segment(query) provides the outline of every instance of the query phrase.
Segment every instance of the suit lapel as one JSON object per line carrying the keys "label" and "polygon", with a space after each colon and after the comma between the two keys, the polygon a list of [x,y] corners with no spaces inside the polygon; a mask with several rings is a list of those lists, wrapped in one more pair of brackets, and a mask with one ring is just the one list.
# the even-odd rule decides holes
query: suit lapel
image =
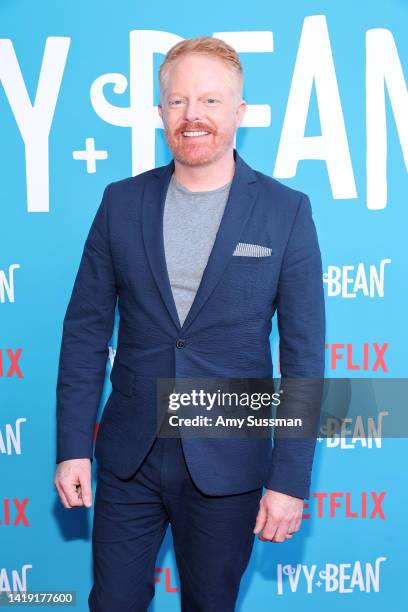
{"label": "suit lapel", "polygon": [[234,148],[234,155],[236,163],[234,175],[224,213],[219,226],[215,241],[194,300],[182,327],[182,334],[189,327],[200,311],[218,283],[241,235],[245,224],[251,213],[257,194],[255,173],[242,159]]}
{"label": "suit lapel", "polygon": [[244,161],[234,148],[235,170],[228,198],[212,250],[202,276],[196,295],[182,327],[179,320],[166,265],[163,235],[163,218],[165,199],[169,182],[174,171],[174,159],[168,165],[155,169],[152,178],[146,186],[143,201],[143,236],[148,259],[155,279],[167,309],[181,336],[197,316],[219,281],[239,239],[251,212],[256,199],[257,192],[256,176],[253,170]]}
{"label": "suit lapel", "polygon": [[146,185],[143,197],[142,230],[145,249],[152,273],[168,311],[177,329],[181,327],[177,312],[169,279],[165,256],[163,233],[163,218],[165,199],[169,183],[174,170],[174,159],[168,165],[155,169],[152,177]]}

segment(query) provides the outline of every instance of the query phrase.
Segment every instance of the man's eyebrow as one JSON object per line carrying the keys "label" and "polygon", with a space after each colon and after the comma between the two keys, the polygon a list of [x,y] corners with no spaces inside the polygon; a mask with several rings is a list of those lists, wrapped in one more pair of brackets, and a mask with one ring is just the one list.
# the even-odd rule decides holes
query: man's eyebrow
{"label": "man's eyebrow", "polygon": [[206,92],[202,95],[214,95],[218,97],[223,97],[223,95],[222,93],[215,90],[207,92]]}

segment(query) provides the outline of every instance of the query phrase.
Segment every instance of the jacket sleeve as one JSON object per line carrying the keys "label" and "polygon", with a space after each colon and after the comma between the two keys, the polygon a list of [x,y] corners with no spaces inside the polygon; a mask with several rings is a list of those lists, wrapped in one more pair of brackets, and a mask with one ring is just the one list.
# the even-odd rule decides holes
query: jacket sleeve
{"label": "jacket sleeve", "polygon": [[288,394],[282,394],[283,401],[277,412],[277,417],[293,416],[294,411],[300,416],[307,427],[287,436],[275,434],[271,461],[265,486],[270,489],[301,498],[309,498],[312,466],[316,441],[315,435],[311,431],[317,432],[319,423],[321,391],[323,383],[325,354],[325,311],[321,257],[315,225],[313,221],[310,200],[306,194],[302,194],[286,247],[279,279],[276,301],[277,317],[280,340],[279,349],[281,377],[281,387],[285,390],[285,379],[290,379],[292,406]]}
{"label": "jacket sleeve", "polygon": [[56,463],[73,458],[93,458],[93,440],[96,417],[104,382],[108,351],[108,342],[112,335],[117,294],[113,265],[110,250],[108,230],[108,207],[111,183],[106,188],[88,234],[64,319],[56,391],[57,441]]}

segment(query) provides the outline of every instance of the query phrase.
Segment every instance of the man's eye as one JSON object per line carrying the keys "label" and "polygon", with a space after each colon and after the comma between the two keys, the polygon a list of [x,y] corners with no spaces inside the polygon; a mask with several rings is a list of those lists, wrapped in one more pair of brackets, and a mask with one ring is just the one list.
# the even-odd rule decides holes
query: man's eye
{"label": "man's eye", "polygon": [[183,102],[181,101],[183,100],[178,99],[176,100],[174,100],[170,101],[170,105],[178,105]]}
{"label": "man's eye", "polygon": [[210,98],[208,98],[207,101],[212,103],[217,101],[215,100],[217,99]]}

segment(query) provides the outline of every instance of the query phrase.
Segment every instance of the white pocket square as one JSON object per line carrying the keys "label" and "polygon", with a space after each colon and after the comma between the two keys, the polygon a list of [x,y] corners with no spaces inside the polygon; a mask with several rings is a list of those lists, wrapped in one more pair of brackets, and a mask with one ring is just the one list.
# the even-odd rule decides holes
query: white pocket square
{"label": "white pocket square", "polygon": [[249,243],[238,242],[233,253],[233,256],[241,256],[262,257],[271,255],[272,251],[270,247]]}

